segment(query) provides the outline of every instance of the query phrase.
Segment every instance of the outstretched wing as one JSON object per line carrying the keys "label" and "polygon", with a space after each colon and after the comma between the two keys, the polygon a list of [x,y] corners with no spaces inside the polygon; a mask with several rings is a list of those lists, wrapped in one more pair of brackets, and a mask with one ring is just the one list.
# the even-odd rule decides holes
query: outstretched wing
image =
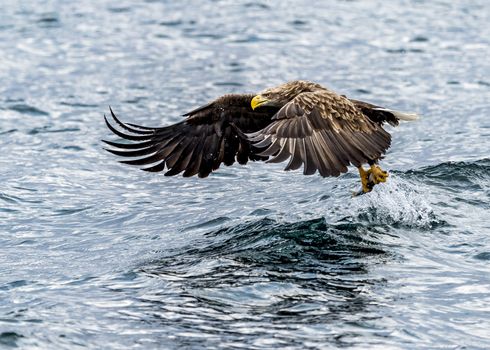
{"label": "outstretched wing", "polygon": [[304,175],[314,174],[318,170],[322,177],[337,176],[347,171],[347,166],[351,164],[358,166],[369,161],[378,159],[389,148],[391,141],[391,137],[381,126],[368,118],[348,99],[327,90],[302,93],[281,108],[273,118],[273,122],[260,131],[248,135],[250,140],[258,148],[268,147],[260,155],[271,157],[267,162],[282,162],[290,159],[285,170],[299,169],[304,163]]}
{"label": "outstretched wing", "polygon": [[124,132],[117,129],[104,117],[108,127],[113,133],[122,138],[133,142],[127,143],[103,141],[112,147],[108,151],[119,156],[134,158],[120,162],[127,164],[143,166],[142,170],[153,172],[167,170],[165,175],[169,176],[176,175],[183,172],[183,176],[188,177],[197,174],[201,177],[206,177],[222,163],[230,166],[236,161],[243,165],[249,160],[266,160],[266,157],[256,155],[244,133],[254,132],[263,128],[271,122],[271,118],[275,111],[265,109],[253,111],[249,105],[253,95],[225,95],[211,103],[186,114],[187,118],[183,121],[166,127],[154,128],[141,126],[120,121],[111,110],[112,119]]}

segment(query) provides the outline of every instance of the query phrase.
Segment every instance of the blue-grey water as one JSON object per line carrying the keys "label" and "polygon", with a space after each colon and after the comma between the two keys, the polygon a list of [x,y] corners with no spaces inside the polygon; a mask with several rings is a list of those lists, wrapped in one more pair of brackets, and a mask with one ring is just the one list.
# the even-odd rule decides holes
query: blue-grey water
{"label": "blue-grey water", "polygon": [[[390,349],[489,349],[490,341],[490,4],[487,0],[389,1],[119,1],[1,0],[0,9],[0,348],[45,349],[324,349],[340,347]],[[350,198],[360,184],[355,170],[338,178],[305,177],[299,172],[282,172],[283,164],[253,164],[223,168],[206,179],[168,178],[119,164],[116,157],[104,151],[100,139],[114,139],[102,121],[110,104],[124,121],[155,126],[181,121],[181,114],[227,92],[253,92],[292,79],[310,79],[355,98],[423,115],[422,120],[390,129],[394,143],[381,165],[392,173],[389,181],[363,197]]]}

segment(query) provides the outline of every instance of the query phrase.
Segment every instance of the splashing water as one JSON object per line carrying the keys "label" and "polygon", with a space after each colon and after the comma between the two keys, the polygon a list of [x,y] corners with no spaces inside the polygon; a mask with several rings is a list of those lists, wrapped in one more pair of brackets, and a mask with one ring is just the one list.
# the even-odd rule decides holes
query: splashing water
{"label": "splashing water", "polygon": [[399,177],[395,174],[391,174],[390,178],[386,183],[376,186],[372,192],[366,195],[359,197],[355,202],[357,217],[370,223],[408,226],[410,227],[431,228],[441,222],[437,218],[431,205],[424,194],[424,189],[421,184],[417,184]]}

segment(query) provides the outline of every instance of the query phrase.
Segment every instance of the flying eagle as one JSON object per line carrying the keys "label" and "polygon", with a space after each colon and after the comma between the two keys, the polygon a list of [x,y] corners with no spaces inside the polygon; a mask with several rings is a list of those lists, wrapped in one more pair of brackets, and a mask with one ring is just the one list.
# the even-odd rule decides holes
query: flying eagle
{"label": "flying eagle", "polygon": [[[163,127],[147,127],[120,121],[111,109],[112,118],[124,132],[118,130],[104,117],[108,127],[114,134],[133,143],[103,141],[112,147],[106,150],[116,155],[134,159],[121,161],[126,164],[144,166],[142,170],[153,172],[166,170],[165,175],[171,176],[183,173],[184,178],[196,175],[206,177],[223,163],[228,166],[235,163],[246,164],[248,160],[274,163],[288,161],[285,170],[295,170],[303,166],[303,174],[312,176],[317,170],[322,177],[337,176],[348,171],[347,167],[351,164],[358,168],[362,185],[362,192],[370,192],[375,184],[386,181],[389,174],[376,165],[391,144],[391,136],[383,127],[384,122],[396,126],[400,120],[416,120],[418,115],[395,111],[340,95],[316,83],[305,81],[292,81],[263,91],[259,94],[230,94],[222,96],[207,104],[184,114],[185,119],[178,123]],[[369,169],[365,170],[362,165],[368,163]]]}

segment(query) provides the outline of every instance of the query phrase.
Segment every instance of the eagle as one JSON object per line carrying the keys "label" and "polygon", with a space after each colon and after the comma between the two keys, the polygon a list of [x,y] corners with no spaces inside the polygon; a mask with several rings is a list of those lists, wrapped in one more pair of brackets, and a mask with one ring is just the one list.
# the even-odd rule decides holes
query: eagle
{"label": "eagle", "polygon": [[[346,97],[314,82],[297,80],[266,89],[258,94],[226,94],[183,115],[185,119],[172,125],[160,127],[150,127],[121,122],[110,107],[112,123],[103,115],[108,128],[116,135],[128,141],[118,142],[103,140],[109,146],[106,150],[118,156],[131,158],[120,162],[138,166],[149,172],[165,171],[166,177],[181,174],[185,177],[197,175],[203,179],[224,164],[229,167],[236,162],[243,165],[250,161],[264,161],[268,163],[288,162],[284,170],[295,170],[303,167],[303,174],[311,175],[317,172],[323,177],[336,177],[348,171],[348,166],[352,165],[358,168],[362,187],[360,193],[371,192],[374,186],[387,180],[388,174],[378,164],[391,144],[391,135],[382,127],[386,123],[396,127],[400,120],[410,121],[419,118],[416,114],[397,111]],[[364,164],[369,166],[366,170]]]}

